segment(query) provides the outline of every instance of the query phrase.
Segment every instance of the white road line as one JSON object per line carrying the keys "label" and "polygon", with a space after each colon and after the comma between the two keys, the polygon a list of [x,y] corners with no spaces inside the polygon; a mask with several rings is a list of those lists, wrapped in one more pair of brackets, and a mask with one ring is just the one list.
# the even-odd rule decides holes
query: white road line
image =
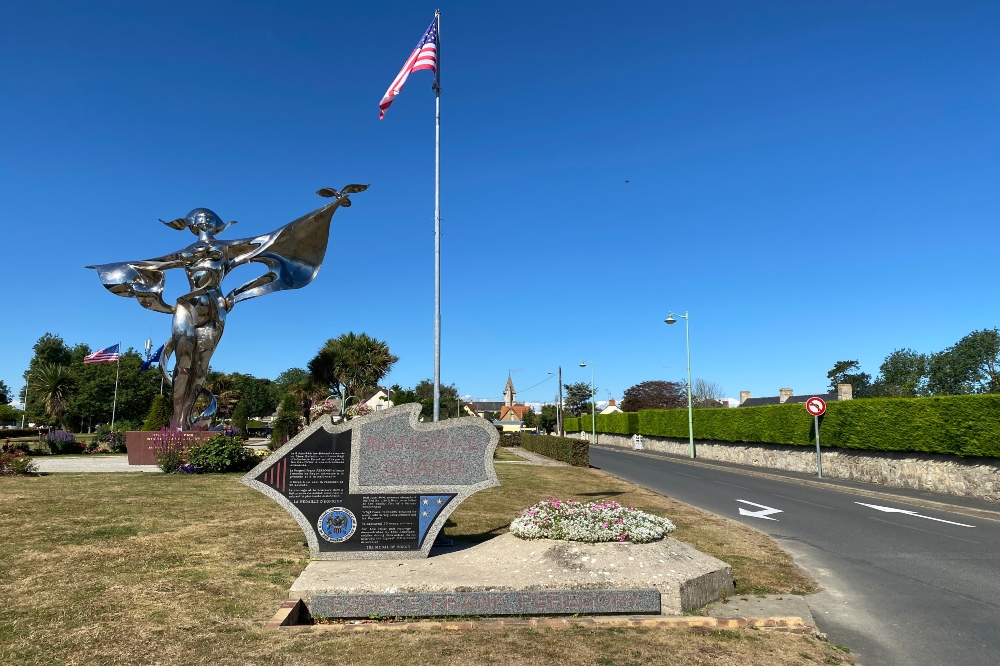
{"label": "white road line", "polygon": [[740,515],[777,521],[778,520],[768,515],[783,512],[782,510],[774,508],[747,500],[736,499],[736,502],[744,503],[750,505],[761,508],[761,510],[751,511],[741,507],[739,509],[739,513]]}
{"label": "white road line", "polygon": [[974,527],[976,526],[936,518],[920,514],[914,511],[875,505],[866,503],[856,502],[855,504],[861,505],[884,512],[891,513],[899,513],[927,519],[934,521],[965,527]]}

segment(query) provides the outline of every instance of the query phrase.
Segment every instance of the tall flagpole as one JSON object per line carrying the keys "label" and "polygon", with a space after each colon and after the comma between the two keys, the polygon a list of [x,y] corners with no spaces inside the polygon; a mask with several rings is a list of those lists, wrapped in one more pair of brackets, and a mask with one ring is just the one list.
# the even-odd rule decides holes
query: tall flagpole
{"label": "tall flagpole", "polygon": [[437,23],[437,62],[435,70],[435,80],[433,86],[436,104],[435,125],[435,327],[433,417],[434,422],[439,422],[440,406],[440,353],[441,331],[440,268],[440,224],[441,220],[440,213],[440,86],[441,52],[440,12],[438,8],[435,12],[435,19]]}
{"label": "tall flagpole", "polygon": [[117,393],[119,380],[120,366],[120,360],[121,352],[120,348],[121,342],[118,345],[118,357],[116,361],[116,381],[114,394],[112,419],[111,426],[112,432],[114,428],[116,409]]}

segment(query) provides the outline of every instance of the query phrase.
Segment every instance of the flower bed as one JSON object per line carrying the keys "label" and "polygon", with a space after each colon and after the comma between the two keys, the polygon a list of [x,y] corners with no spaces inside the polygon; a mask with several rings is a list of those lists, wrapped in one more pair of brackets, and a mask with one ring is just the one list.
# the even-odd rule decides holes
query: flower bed
{"label": "flower bed", "polygon": [[586,503],[569,500],[563,501],[553,499],[541,502],[522,511],[510,525],[510,532],[516,536],[525,539],[556,539],[586,542],[622,542],[645,543],[658,540],[676,529],[675,525],[667,519],[625,506],[609,500]]}

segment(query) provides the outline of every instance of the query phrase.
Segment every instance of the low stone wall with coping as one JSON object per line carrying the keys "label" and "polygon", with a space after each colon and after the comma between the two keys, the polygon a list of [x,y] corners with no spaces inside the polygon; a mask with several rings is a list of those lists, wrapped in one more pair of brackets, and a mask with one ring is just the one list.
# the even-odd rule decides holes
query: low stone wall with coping
{"label": "low stone wall with coping", "polygon": [[[965,457],[897,452],[868,452],[822,447],[823,476],[992,500],[1000,502],[1000,459],[983,457]],[[750,444],[695,440],[698,458],[758,467],[816,474],[815,447],[767,444]],[[642,435],[643,450],[690,456],[689,440]],[[598,433],[598,444],[634,450],[632,436]],[[567,433],[565,437],[588,439],[591,433]]]}

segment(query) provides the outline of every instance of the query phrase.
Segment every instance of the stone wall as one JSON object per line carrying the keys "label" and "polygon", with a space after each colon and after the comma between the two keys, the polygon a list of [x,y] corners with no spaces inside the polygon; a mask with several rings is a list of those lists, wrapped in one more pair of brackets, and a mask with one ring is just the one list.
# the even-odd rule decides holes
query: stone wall
{"label": "stone wall", "polygon": [[[822,452],[823,477],[837,478],[1000,501],[1000,459],[983,457],[964,457],[896,452],[868,452],[823,447]],[[697,458],[781,470],[809,473],[816,473],[816,455],[814,447],[765,444],[745,444],[697,440],[696,444]],[[690,456],[689,440],[643,436],[643,449],[684,456]],[[632,436],[598,433],[598,444],[633,449]],[[587,439],[591,433],[566,433],[567,437]]]}

